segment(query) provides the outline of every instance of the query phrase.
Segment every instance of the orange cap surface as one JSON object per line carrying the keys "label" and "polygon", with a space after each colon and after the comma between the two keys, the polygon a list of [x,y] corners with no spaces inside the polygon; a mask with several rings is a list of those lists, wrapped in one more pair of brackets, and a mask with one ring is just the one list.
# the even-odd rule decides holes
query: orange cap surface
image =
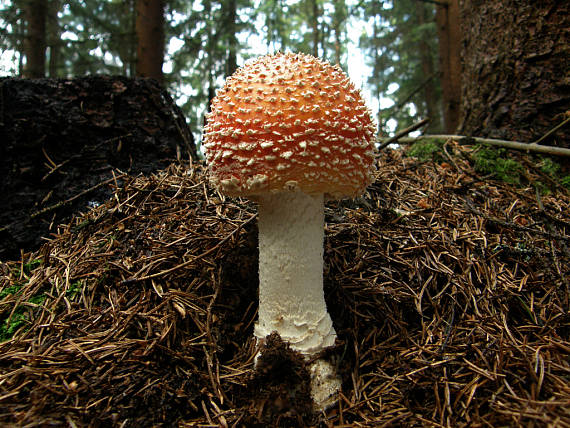
{"label": "orange cap surface", "polygon": [[308,194],[322,193],[331,198],[351,197],[361,193],[371,181],[374,168],[374,146],[376,126],[359,92],[341,69],[308,55],[279,53],[260,57],[247,63],[228,78],[213,100],[204,133],[204,142],[212,183],[223,193],[233,196],[242,196],[298,190]]}

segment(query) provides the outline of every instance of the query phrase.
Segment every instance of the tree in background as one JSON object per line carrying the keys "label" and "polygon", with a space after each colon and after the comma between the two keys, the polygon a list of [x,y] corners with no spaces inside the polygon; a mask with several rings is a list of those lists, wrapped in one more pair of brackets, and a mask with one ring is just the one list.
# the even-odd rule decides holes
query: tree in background
{"label": "tree in background", "polygon": [[[267,28],[268,45],[272,43],[275,47],[275,40],[286,41],[278,44],[278,48],[271,49],[272,53],[277,50],[307,53],[329,61],[346,69],[347,37],[347,24],[350,14],[349,8],[344,0],[325,1],[321,0],[303,0],[290,4],[285,4],[281,1],[270,1],[269,15],[266,2],[260,2],[260,13],[266,13],[266,23],[274,24],[273,26],[266,24]],[[279,37],[273,35],[278,33]]]}
{"label": "tree in background", "polygon": [[[570,3],[566,1],[546,0],[539,2],[512,0],[497,2],[489,0],[461,0],[461,8],[464,32],[462,56],[464,67],[463,72],[461,132],[468,135],[492,137],[527,142],[532,142],[563,121],[570,108]],[[554,144],[570,148],[570,127],[566,126],[554,134]]]}
{"label": "tree in background", "polygon": [[61,57],[65,59],[60,62],[61,76],[81,76],[87,74],[119,74],[131,77],[135,76],[136,50],[134,0],[118,1],[83,0],[65,2],[59,14],[59,23],[62,36],[61,45]]}
{"label": "tree in background", "polygon": [[45,71],[46,57],[45,57],[47,41],[46,26],[48,8],[47,5],[47,0],[26,0],[22,2],[25,12],[26,24],[26,34],[23,45],[26,62],[23,71],[23,76],[29,78],[40,78],[45,76]]}
{"label": "tree in background", "polygon": [[225,21],[228,25],[228,29],[226,33],[228,53],[226,64],[226,77],[231,75],[237,70],[237,58],[238,44],[236,32],[238,23],[237,20],[237,0],[228,0]]}
{"label": "tree in background", "polygon": [[363,2],[362,16],[372,27],[372,34],[363,32],[359,45],[368,55],[369,63],[373,70],[368,82],[380,103],[383,98],[393,99],[394,105],[379,112],[380,133],[387,135],[389,131],[388,121],[393,120],[397,123],[396,130],[405,128],[420,119],[430,117],[429,132],[437,132],[442,128],[441,93],[436,65],[438,56],[437,49],[434,4],[411,0],[371,1]]}
{"label": "tree in background", "polygon": [[290,21],[291,17],[289,7],[284,0],[271,0],[267,1],[261,1],[257,9],[257,13],[264,17],[264,26],[265,40],[267,45],[268,51],[272,52],[281,51],[285,51],[290,47],[291,27]]}
{"label": "tree in background", "polygon": [[17,76],[21,76],[23,69],[23,42],[25,34],[25,27],[26,23],[23,14],[23,10],[21,6],[21,0],[3,6],[0,10],[0,53],[11,52],[11,63],[2,66],[4,72]]}
{"label": "tree in background", "polygon": [[137,0],[136,7],[136,28],[137,48],[136,71],[137,76],[154,78],[161,83],[163,82],[163,74],[162,69],[164,58],[165,43],[164,20],[164,0]]}
{"label": "tree in background", "polygon": [[[43,55],[37,54],[37,59],[44,62],[44,70],[47,56],[49,77],[67,77],[98,73],[119,74],[134,76],[135,45],[134,30],[134,0],[117,1],[85,0],[80,1],[42,0],[46,3],[44,27],[44,42],[29,44],[39,51],[44,44]],[[23,76],[27,45],[27,15],[33,15],[37,17],[44,13],[44,9],[36,7],[33,3],[38,0],[13,0],[0,10],[0,51],[12,51],[14,55],[14,63],[19,64],[10,70],[15,74]]]}
{"label": "tree in background", "polygon": [[427,79],[423,85],[421,91],[423,99],[423,114],[430,119],[430,123],[427,129],[432,132],[440,130],[442,126],[441,94],[437,92],[438,88],[435,83],[444,81],[438,78],[436,46],[430,40],[427,33],[433,34],[434,26],[434,14],[432,5],[422,2],[417,2],[414,16],[418,30],[420,33],[416,49],[419,49],[419,60],[421,73]]}
{"label": "tree in background", "polygon": [[[319,5],[318,0],[308,0],[306,3],[308,21],[310,25],[312,37],[312,55],[319,58],[319,46],[321,39],[321,32],[319,28],[319,20],[321,13]],[[323,48],[323,57],[327,56],[326,55]]]}
{"label": "tree in background", "polygon": [[60,77],[61,67],[61,28],[60,28],[58,15],[61,9],[62,4],[62,0],[50,0],[48,3],[46,28],[47,37],[48,59],[48,74],[50,78]]}
{"label": "tree in background", "polygon": [[218,2],[203,0],[191,4],[181,0],[179,1],[169,1],[167,7],[167,40],[174,40],[180,47],[177,51],[167,54],[166,58],[173,70],[166,77],[167,84],[171,89],[190,122],[192,130],[201,130],[203,123],[203,116],[217,88],[221,87],[224,78],[233,72],[237,66],[237,55],[244,57],[243,46],[239,39],[240,34],[253,32],[254,11],[251,0],[225,0]]}
{"label": "tree in background", "polygon": [[439,60],[440,70],[443,108],[444,126],[445,131],[450,134],[454,134],[459,124],[461,99],[461,61],[460,56],[462,35],[460,30],[461,26],[461,18],[459,8],[458,0],[451,0],[445,3],[441,2],[436,5],[436,14],[437,30],[439,45]]}
{"label": "tree in background", "polygon": [[178,100],[189,121],[192,129],[200,129],[202,125],[202,118],[204,111],[204,107],[215,94],[215,87],[216,76],[222,74],[220,65],[223,61],[224,52],[220,49],[216,32],[216,23],[220,17],[220,6],[209,0],[201,0],[198,8],[182,0],[178,2],[170,2],[166,17],[168,22],[167,29],[167,39],[174,39],[181,46],[177,51],[167,55],[167,59],[172,65],[172,72],[166,77],[169,87],[174,91],[174,98]]}
{"label": "tree in background", "polygon": [[332,30],[334,39],[334,63],[341,66],[342,62],[342,57],[346,50],[346,23],[349,13],[345,0],[333,0]]}
{"label": "tree in background", "polygon": [[[379,116],[384,132],[393,131],[392,119],[396,120],[398,129],[428,115],[432,120],[432,130],[436,131],[441,121],[441,106],[437,64],[437,43],[434,20],[435,3],[416,0],[363,0],[355,3],[342,0],[300,0],[293,2],[282,0],[198,0],[191,2],[179,0],[92,0],[73,1],[55,0],[48,3],[48,43],[49,76],[67,77],[98,73],[121,74],[130,77],[141,75],[158,77],[162,69],[160,62],[164,58],[164,84],[171,90],[197,133],[201,128],[203,113],[224,78],[233,72],[240,62],[252,54],[247,37],[255,35],[268,45],[268,51],[285,50],[315,54],[344,68],[349,57],[347,27],[360,20],[364,22],[361,46],[366,49],[373,72],[367,84],[378,99],[392,98],[394,106],[381,112]],[[0,48],[23,52],[21,28],[24,22],[21,0],[0,11],[0,22],[9,24],[0,28]],[[137,6],[139,10],[140,51],[137,56]],[[160,25],[152,20],[164,17],[164,39],[160,33]],[[155,12],[144,12],[142,8],[155,6]]]}
{"label": "tree in background", "polygon": [[287,46],[291,51],[311,54],[322,58],[326,58],[326,50],[322,43],[322,37],[323,33],[322,24],[323,24],[321,0],[301,0],[295,3],[290,3],[287,8],[288,13],[289,33],[289,46]]}
{"label": "tree in background", "polygon": [[[119,32],[111,36],[111,43],[117,46],[117,51],[123,65],[123,74],[129,76],[136,76],[136,70],[138,42],[136,31],[136,23],[137,19],[136,10],[136,4],[137,0],[124,0],[119,2],[118,7],[121,8],[123,16],[121,23],[126,26]],[[162,57],[164,59],[164,51]]]}

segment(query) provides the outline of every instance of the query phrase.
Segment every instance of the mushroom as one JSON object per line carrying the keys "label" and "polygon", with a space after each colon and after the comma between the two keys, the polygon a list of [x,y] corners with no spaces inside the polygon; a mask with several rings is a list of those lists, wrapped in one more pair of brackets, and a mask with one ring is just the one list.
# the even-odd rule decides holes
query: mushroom
{"label": "mushroom", "polygon": [[[258,203],[259,249],[259,308],[254,333],[259,342],[275,331],[295,350],[310,358],[335,343],[336,333],[324,299],[323,278],[324,200],[360,195],[373,178],[376,127],[360,93],[340,68],[305,54],[276,53],[251,60],[229,77],[212,101],[204,136],[204,144],[210,171],[210,181],[220,192],[229,196],[246,196]],[[312,394],[317,408],[324,409],[335,402],[340,382],[331,363],[318,360],[310,365]]]}

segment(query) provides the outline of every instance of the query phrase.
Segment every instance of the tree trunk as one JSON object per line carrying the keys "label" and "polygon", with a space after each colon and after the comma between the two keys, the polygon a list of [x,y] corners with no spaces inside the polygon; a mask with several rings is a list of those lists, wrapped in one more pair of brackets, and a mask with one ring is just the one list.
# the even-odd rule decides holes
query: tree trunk
{"label": "tree trunk", "polygon": [[[443,110],[445,129],[447,133],[453,133],[457,129],[460,118],[461,94],[461,60],[460,56],[461,50],[461,24],[458,0],[449,0],[445,6],[438,4],[436,11],[436,21],[439,40],[441,84],[442,90]],[[501,1],[496,3],[500,5]]]}
{"label": "tree trunk", "polygon": [[341,61],[343,37],[343,31],[345,23],[346,17],[345,9],[346,7],[344,0],[336,0],[332,3],[334,4],[333,27],[334,39],[335,63],[341,67]]}
{"label": "tree trunk", "polygon": [[313,40],[313,56],[318,57],[318,49],[320,40],[320,36],[318,20],[319,16],[319,10],[317,0],[311,0],[310,4],[311,8],[311,24]]}
{"label": "tree trunk", "polygon": [[61,36],[58,15],[61,4],[61,0],[51,0],[49,3],[47,13],[47,38],[49,50],[49,60],[48,67],[49,77],[54,78],[59,76],[61,67],[60,60]]}
{"label": "tree trunk", "polygon": [[124,30],[124,35],[120,36],[122,40],[119,50],[119,55],[123,65],[123,75],[130,77],[136,76],[137,52],[138,47],[136,26],[137,20],[137,11],[136,6],[137,0],[124,0],[122,6],[124,15],[128,17],[125,21],[129,27]]}
{"label": "tree trunk", "polygon": [[[462,57],[464,65],[464,76],[462,92],[462,113],[460,134],[529,142],[534,141],[562,122],[570,107],[570,82],[569,78],[570,50],[570,4],[564,1],[548,0],[539,2],[516,0],[507,0],[500,2],[488,0],[461,0],[462,21],[465,29]],[[570,148],[570,127],[566,126],[557,131],[546,144]]]}
{"label": "tree trunk", "polygon": [[163,80],[162,68],[164,57],[165,38],[164,27],[164,0],[137,0],[137,7],[136,29],[137,39],[137,55],[136,72],[137,76],[154,78],[162,84]]}
{"label": "tree trunk", "polygon": [[[424,85],[423,92],[425,103],[427,116],[430,120],[428,130],[432,133],[440,131],[441,127],[441,114],[435,87],[433,83],[434,79],[432,79]],[[419,41],[420,57],[423,77],[427,78],[433,76],[435,71],[434,60],[428,41],[424,37]],[[418,25],[421,27],[429,22],[433,22],[433,17],[429,17],[427,6],[422,3],[418,3],[416,7],[416,14]]]}
{"label": "tree trunk", "polygon": [[226,76],[230,76],[236,71],[237,67],[237,46],[238,44],[236,34],[237,6],[237,0],[228,0],[228,13],[227,17],[228,35],[228,54],[226,66]]}
{"label": "tree trunk", "polygon": [[23,72],[23,76],[29,78],[38,78],[45,77],[46,29],[47,5],[47,0],[29,0],[25,2],[25,15],[27,23],[27,32],[24,45],[24,53],[26,57],[26,62]]}

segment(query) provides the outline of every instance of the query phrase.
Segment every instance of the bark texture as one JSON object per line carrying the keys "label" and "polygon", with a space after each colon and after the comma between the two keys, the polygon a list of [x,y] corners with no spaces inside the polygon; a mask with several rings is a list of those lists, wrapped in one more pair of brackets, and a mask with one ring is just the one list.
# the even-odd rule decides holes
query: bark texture
{"label": "bark texture", "polygon": [[236,71],[237,67],[237,60],[238,42],[236,34],[237,32],[237,0],[229,0],[227,7],[227,17],[228,39],[228,53],[226,65],[226,77],[230,76]]}
{"label": "bark texture", "polygon": [[137,0],[137,7],[136,29],[137,39],[137,55],[136,74],[140,77],[148,77],[153,78],[162,83],[163,79],[162,67],[164,59],[165,40],[164,21],[164,0]]}
{"label": "bark texture", "polygon": [[[466,135],[489,137],[526,142],[533,142],[561,122],[570,110],[570,2],[553,0],[537,2],[532,1],[510,0],[499,2],[488,0],[461,0],[464,35],[462,55],[464,70],[462,93],[462,115],[459,132]],[[570,147],[570,127],[566,126],[558,131],[546,144]]]}
{"label": "bark texture", "polygon": [[436,20],[439,42],[440,64],[441,81],[443,105],[444,127],[447,133],[454,133],[459,123],[460,116],[461,94],[461,20],[458,0],[451,0],[445,5],[438,5],[436,11]]}

